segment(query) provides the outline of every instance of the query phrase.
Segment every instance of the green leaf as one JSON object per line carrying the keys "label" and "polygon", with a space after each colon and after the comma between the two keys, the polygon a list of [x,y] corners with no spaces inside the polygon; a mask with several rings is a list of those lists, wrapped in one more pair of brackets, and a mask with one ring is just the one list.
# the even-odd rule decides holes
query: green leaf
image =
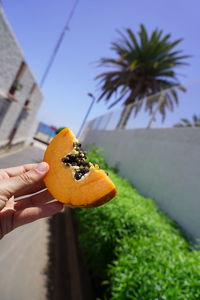
{"label": "green leaf", "polygon": [[[163,90],[172,88],[170,97],[166,97],[165,101],[159,111],[164,120],[167,112],[172,109],[178,102],[178,95],[173,90],[175,86],[180,86],[176,70],[179,67],[187,64],[188,55],[184,55],[183,51],[175,48],[181,43],[182,39],[171,40],[171,34],[164,34],[162,30],[156,29],[150,34],[142,23],[139,31],[136,35],[129,27],[124,32],[118,31],[120,37],[119,41],[112,42],[112,49],[116,58],[106,58],[100,59],[100,67],[110,67],[113,72],[104,72],[95,77],[99,80],[100,94],[98,100],[104,99],[110,108],[120,102],[124,105],[132,103],[136,104],[141,99],[152,95],[158,93]],[[142,106],[135,105],[133,109],[135,114],[128,114],[125,118],[121,116],[117,126],[119,128],[124,128],[129,119],[130,115],[135,115],[140,112]],[[146,110],[151,115],[155,102],[147,101]],[[123,88],[130,90],[125,93],[121,93]],[[186,91],[182,88],[176,88],[183,92]]]}

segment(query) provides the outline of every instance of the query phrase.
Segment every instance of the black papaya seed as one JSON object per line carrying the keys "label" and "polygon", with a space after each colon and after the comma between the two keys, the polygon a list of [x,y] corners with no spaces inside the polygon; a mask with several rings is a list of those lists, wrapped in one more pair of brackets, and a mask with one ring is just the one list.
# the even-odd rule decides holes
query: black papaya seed
{"label": "black papaya seed", "polygon": [[76,180],[80,180],[82,176],[82,174],[78,172],[76,172],[74,176]]}
{"label": "black papaya seed", "polygon": [[81,147],[81,143],[77,142],[74,142],[73,145],[73,147],[79,147],[80,148]]}

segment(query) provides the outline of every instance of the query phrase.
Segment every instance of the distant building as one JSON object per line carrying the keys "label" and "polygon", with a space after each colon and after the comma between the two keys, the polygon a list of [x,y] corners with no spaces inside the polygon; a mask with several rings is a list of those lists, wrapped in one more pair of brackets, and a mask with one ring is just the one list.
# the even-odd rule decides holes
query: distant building
{"label": "distant building", "polygon": [[56,134],[56,132],[57,128],[54,126],[50,126],[42,122],[41,121],[38,125],[38,127],[36,133],[34,137],[34,139],[44,143],[46,144],[50,144],[49,143]]}
{"label": "distant building", "polygon": [[41,103],[43,97],[39,87],[29,67],[24,60],[24,56],[18,44],[3,12],[2,8],[0,8],[0,150],[13,146],[22,145],[26,143],[29,138],[30,141],[30,136],[34,134],[33,126],[36,121],[35,117]]}

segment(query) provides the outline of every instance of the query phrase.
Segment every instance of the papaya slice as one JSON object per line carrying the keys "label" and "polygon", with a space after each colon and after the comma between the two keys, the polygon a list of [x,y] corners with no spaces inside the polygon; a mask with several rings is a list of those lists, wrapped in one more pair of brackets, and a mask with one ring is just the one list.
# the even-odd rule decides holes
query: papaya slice
{"label": "papaya slice", "polygon": [[49,164],[49,171],[44,179],[45,184],[52,195],[59,201],[73,207],[77,207],[90,208],[99,206],[111,200],[116,194],[116,189],[110,178],[108,176],[105,171],[101,170],[98,166],[88,162],[86,153],[80,149],[81,145],[77,139],[69,128],[65,128],[55,136],[46,149],[43,160]]}

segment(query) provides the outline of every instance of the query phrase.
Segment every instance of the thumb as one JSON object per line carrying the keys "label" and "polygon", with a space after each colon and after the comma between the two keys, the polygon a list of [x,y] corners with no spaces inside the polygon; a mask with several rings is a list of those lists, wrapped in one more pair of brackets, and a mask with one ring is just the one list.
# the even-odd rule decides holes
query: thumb
{"label": "thumb", "polygon": [[40,162],[36,167],[36,168],[30,170],[17,176],[7,179],[2,182],[1,189],[1,195],[3,195],[6,199],[7,200],[18,192],[22,192],[27,190],[34,186],[37,183],[43,179],[47,172],[48,172],[49,168],[48,164],[45,162]]}

